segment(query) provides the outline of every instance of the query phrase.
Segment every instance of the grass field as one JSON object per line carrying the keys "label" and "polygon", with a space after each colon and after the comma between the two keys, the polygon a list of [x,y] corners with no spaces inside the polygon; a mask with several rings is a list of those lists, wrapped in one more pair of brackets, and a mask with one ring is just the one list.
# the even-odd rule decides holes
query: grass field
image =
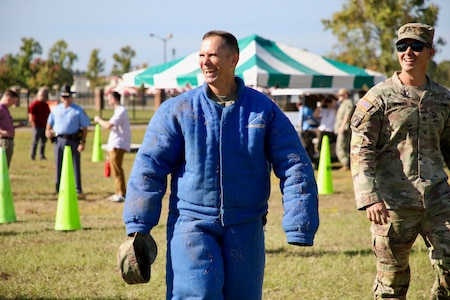
{"label": "grass field", "polygon": [[[54,172],[53,147],[49,142],[46,147],[47,161],[30,161],[31,129],[19,129],[15,140],[16,146],[9,173],[17,221],[13,223],[0,224],[0,299],[165,299],[165,239],[166,209],[162,214],[160,223],[152,232],[159,247],[159,254],[152,268],[152,279],[147,285],[127,285],[121,279],[116,263],[116,251],[121,242],[125,240],[125,230],[122,220],[123,203],[111,203],[104,199],[114,192],[113,179],[103,177],[104,162],[92,162],[93,127],[88,134],[87,149],[82,154],[82,180],[86,200],[79,201],[79,212],[82,226],[81,230],[62,232],[54,230],[57,201],[57,195],[54,195]],[[364,213],[355,210],[350,172],[332,171],[334,191],[332,195],[320,196],[320,213],[321,223],[313,247],[302,248],[288,245],[281,227],[282,209],[278,181],[273,177],[268,222],[266,229],[266,266],[264,286],[264,299],[321,299],[356,299],[372,299],[371,289],[375,271],[375,261],[371,252],[369,226]],[[433,281],[433,273],[428,261],[426,249],[422,240],[417,240],[411,255],[412,282],[407,299],[428,299],[428,293]],[[132,138],[133,143],[140,143],[146,126],[133,127]],[[135,154],[125,154],[124,168],[127,176],[131,170]],[[108,132],[102,129],[102,141],[106,143]],[[164,201],[167,207],[167,196]]]}

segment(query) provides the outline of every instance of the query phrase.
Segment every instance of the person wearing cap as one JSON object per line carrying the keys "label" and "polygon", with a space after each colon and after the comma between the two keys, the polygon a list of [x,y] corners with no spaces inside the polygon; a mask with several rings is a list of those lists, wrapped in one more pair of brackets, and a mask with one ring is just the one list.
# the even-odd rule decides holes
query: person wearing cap
{"label": "person wearing cap", "polygon": [[32,129],[32,143],[30,155],[31,159],[35,161],[37,149],[39,143],[39,155],[41,160],[46,159],[45,152],[45,145],[47,141],[47,138],[45,133],[47,120],[50,113],[49,107],[47,103],[48,97],[48,89],[45,87],[43,87],[38,90],[37,97],[30,105],[28,111],[28,119],[31,125]]}
{"label": "person wearing cap", "polygon": [[24,126],[20,124],[16,126],[14,125],[12,117],[8,108],[12,106],[17,102],[18,98],[18,94],[14,91],[9,89],[5,91],[0,101],[0,147],[5,150],[7,164],[9,169],[14,150],[14,144],[15,128]]}
{"label": "person wearing cap", "polygon": [[353,102],[349,97],[349,92],[344,88],[340,88],[337,94],[337,101],[338,108],[336,113],[336,117],[334,125],[334,132],[336,135],[336,141],[335,148],[336,156],[341,164],[342,165],[340,169],[342,171],[348,171],[350,164],[350,145],[351,135],[350,122],[352,114],[354,110],[354,106]]}
{"label": "person wearing cap", "polygon": [[108,120],[104,120],[99,116],[94,116],[94,122],[98,123],[101,127],[108,129],[110,132],[108,139],[107,148],[109,156],[109,160],[115,177],[115,186],[116,193],[106,199],[115,202],[123,202],[125,199],[126,191],[125,174],[122,165],[125,152],[130,152],[131,136],[130,123],[127,110],[120,103],[121,96],[118,92],[114,91],[107,96],[108,104],[114,108],[114,115]]}
{"label": "person wearing cap", "polygon": [[406,299],[411,276],[409,262],[409,257],[412,246],[419,234],[423,237],[429,252],[429,257],[435,276],[430,299],[450,299],[450,187],[445,168],[450,166],[450,92],[444,87],[433,81],[426,73],[427,65],[435,53],[433,46],[434,28],[428,25],[417,23],[408,23],[399,28],[396,45],[397,55],[401,70],[388,79],[371,88],[358,102],[351,120],[351,126],[353,133],[351,143],[351,170],[353,178],[355,197],[358,210],[365,210],[367,217],[371,222],[372,246],[377,262],[377,272],[373,288],[375,299]]}
{"label": "person wearing cap", "polygon": [[312,246],[319,225],[317,188],[312,163],[302,145],[295,129],[288,118],[270,98],[244,84],[243,80],[234,74],[239,58],[238,42],[232,33],[214,30],[206,33],[202,39],[199,54],[199,65],[205,79],[203,85],[163,102],[149,122],[143,141],[136,156],[129,179],[123,215],[127,236],[136,233],[148,234],[158,224],[162,206],[162,200],[168,185],[167,178],[170,173],[170,185],[169,210],[167,224],[167,255],[166,267],[167,299],[234,299],[261,300],[265,262],[264,230],[270,193],[271,170],[279,179],[283,197],[284,216],[282,223],[289,244],[297,246]]}
{"label": "person wearing cap", "polygon": [[46,129],[46,137],[54,141],[54,152],[56,167],[55,186],[57,194],[59,191],[63,155],[65,146],[71,146],[72,157],[74,168],[76,186],[76,190],[79,198],[83,198],[83,192],[81,178],[80,154],[84,149],[90,120],[83,108],[73,102],[73,92],[69,86],[65,86],[61,94],[61,103],[55,106],[48,117]]}

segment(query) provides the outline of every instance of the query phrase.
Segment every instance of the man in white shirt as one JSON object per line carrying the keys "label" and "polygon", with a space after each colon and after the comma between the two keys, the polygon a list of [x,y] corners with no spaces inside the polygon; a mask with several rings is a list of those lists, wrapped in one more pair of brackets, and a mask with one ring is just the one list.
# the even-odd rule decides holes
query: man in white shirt
{"label": "man in white shirt", "polygon": [[131,137],[130,123],[127,111],[120,103],[121,96],[119,93],[114,91],[107,96],[108,104],[114,108],[114,114],[108,121],[104,120],[98,116],[94,116],[94,121],[102,127],[110,130],[107,147],[110,163],[115,179],[116,193],[109,197],[107,199],[116,202],[122,202],[125,200],[126,190],[126,186],[124,172],[122,166],[124,154],[130,151]]}

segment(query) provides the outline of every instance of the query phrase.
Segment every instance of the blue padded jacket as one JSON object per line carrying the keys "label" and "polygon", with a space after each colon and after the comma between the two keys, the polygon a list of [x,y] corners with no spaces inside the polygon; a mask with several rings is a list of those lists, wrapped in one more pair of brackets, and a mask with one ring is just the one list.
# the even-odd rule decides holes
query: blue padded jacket
{"label": "blue padded jacket", "polygon": [[311,162],[302,145],[294,128],[286,116],[273,101],[263,94],[246,86],[240,78],[235,77],[238,87],[238,100],[232,105],[225,107],[208,98],[208,88],[206,84],[163,102],[150,121],[140,148],[137,153],[129,179],[123,216],[127,233],[139,232],[148,233],[158,222],[161,214],[162,200],[167,188],[167,178],[170,173],[171,181],[169,211],[172,216],[179,214],[193,217],[220,221],[224,226],[255,221],[262,218],[267,212],[270,193],[271,168],[280,180],[280,187],[283,194],[284,214],[282,224],[287,236],[288,244],[311,245],[319,225],[317,188]]}

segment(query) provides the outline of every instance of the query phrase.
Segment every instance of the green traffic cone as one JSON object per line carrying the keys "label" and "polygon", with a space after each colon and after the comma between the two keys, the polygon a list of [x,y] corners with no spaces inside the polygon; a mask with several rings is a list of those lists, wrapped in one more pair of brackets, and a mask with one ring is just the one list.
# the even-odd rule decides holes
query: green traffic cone
{"label": "green traffic cone", "polygon": [[329,138],[326,134],[322,138],[321,150],[320,154],[318,170],[318,178],[317,182],[318,188],[318,193],[321,195],[333,194],[334,193],[332,181],[331,160]]}
{"label": "green traffic cone", "polygon": [[72,158],[72,152],[70,146],[65,146],[63,158],[60,183],[58,200],[55,224],[55,230],[61,230],[65,231],[81,229],[81,225],[78,206],[78,202],[76,190]]}
{"label": "green traffic cone", "polygon": [[16,217],[10,183],[8,167],[6,157],[6,153],[4,148],[0,147],[1,156],[0,161],[1,178],[0,179],[0,224],[12,222],[16,222]]}
{"label": "green traffic cone", "polygon": [[98,124],[97,123],[95,127],[94,138],[92,156],[92,162],[98,162],[103,161],[103,153],[101,147],[101,136],[100,125]]}

